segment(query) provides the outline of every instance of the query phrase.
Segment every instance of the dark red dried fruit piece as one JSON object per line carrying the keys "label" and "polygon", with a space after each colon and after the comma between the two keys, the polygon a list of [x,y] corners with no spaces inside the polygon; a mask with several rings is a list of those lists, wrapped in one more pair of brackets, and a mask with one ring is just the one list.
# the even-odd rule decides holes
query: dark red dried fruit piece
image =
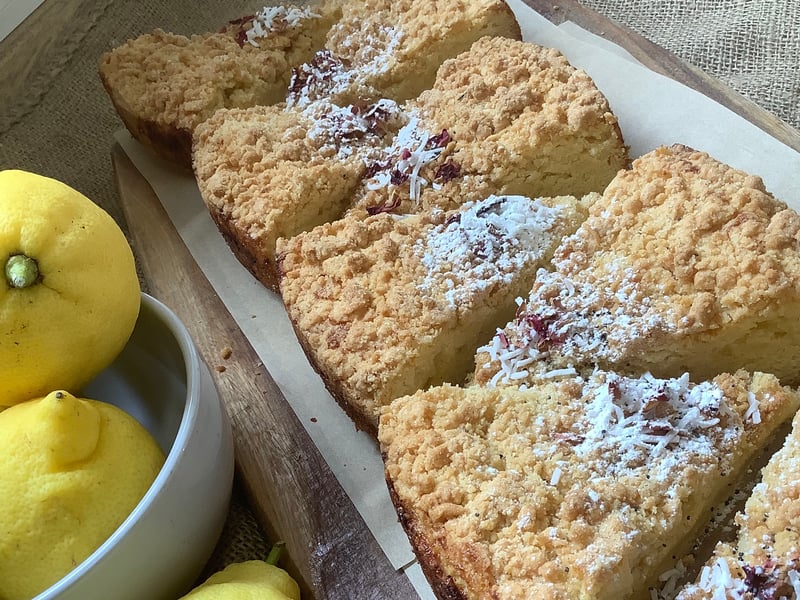
{"label": "dark red dried fruit piece", "polygon": [[774,565],[757,566],[743,565],[743,570],[745,573],[745,577],[744,581],[748,591],[752,594],[755,600],[777,600],[782,597],[791,597],[793,591],[787,582],[781,581],[774,569]]}
{"label": "dark red dried fruit piece", "polygon": [[452,139],[447,129],[442,129],[441,133],[436,135],[430,136],[426,144],[426,149],[440,148],[446,147],[451,140]]}
{"label": "dark red dried fruit piece", "polygon": [[460,166],[449,159],[437,167],[434,176],[434,180],[441,183],[446,183],[460,176]]}
{"label": "dark red dried fruit piece", "polygon": [[387,202],[381,205],[375,206],[370,206],[365,209],[369,215],[374,215],[382,213],[387,213],[391,212],[400,206],[401,202],[400,197],[394,197]]}
{"label": "dark red dried fruit piece", "polygon": [[409,176],[407,173],[402,172],[397,169],[394,169],[391,174],[390,179],[391,184],[397,186],[403,183],[408,180]]}

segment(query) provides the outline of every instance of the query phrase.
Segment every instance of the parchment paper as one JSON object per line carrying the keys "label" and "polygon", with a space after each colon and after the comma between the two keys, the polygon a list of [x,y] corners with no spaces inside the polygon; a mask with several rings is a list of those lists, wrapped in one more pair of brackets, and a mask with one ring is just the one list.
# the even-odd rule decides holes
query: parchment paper
{"label": "parchment paper", "polygon": [[[422,598],[433,598],[394,512],[384,483],[382,463],[375,443],[357,430],[335,403],[305,357],[295,337],[278,296],[265,289],[233,257],[205,209],[194,179],[157,159],[122,130],[116,134],[117,140],[155,190],[181,237],[288,400],[394,567],[405,570]],[[800,155],[734,113],[694,91],[642,67],[626,52],[572,24],[557,27],[518,0],[508,0],[520,23],[524,40],[559,48],[575,66],[586,69],[609,100],[634,157],[663,144],[682,143],[707,152],[730,165],[762,176],[769,190],[795,208],[800,208],[797,178],[800,171]]]}

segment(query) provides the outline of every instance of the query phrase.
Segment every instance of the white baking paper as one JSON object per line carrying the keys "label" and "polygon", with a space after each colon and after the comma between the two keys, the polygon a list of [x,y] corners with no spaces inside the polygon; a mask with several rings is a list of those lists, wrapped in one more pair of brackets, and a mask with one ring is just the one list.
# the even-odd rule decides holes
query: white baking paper
{"label": "white baking paper", "polygon": [[[382,463],[375,443],[355,428],[328,393],[301,350],[278,297],[255,280],[233,257],[206,211],[193,177],[158,160],[122,130],[115,136],[139,170],[150,183],[191,253],[283,392],[292,407],[391,562],[397,569],[404,569],[423,600],[433,597],[390,503],[383,476]],[[508,0],[520,23],[524,40],[559,48],[573,64],[588,71],[609,100],[634,157],[663,144],[682,143],[704,151],[733,166],[762,176],[770,192],[800,210],[797,176],[800,171],[800,155],[739,116],[698,93],[667,78],[647,70],[624,50],[572,24],[555,26],[518,0]]]}

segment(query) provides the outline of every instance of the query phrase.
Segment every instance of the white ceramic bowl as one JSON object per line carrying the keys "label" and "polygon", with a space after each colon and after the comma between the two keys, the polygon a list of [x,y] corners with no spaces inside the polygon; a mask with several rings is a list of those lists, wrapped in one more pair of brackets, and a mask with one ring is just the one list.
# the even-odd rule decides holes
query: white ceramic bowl
{"label": "white ceramic bowl", "polygon": [[210,556],[218,539],[227,514],[232,486],[234,465],[231,429],[207,367],[200,358],[186,328],[171,310],[150,296],[143,294],[141,312],[130,340],[115,362],[84,389],[82,396],[110,402],[125,410],[147,428],[165,452],[166,461],[150,489],[126,520],[93,554],[61,580],[37,596],[35,600],[89,600],[102,598],[112,600],[173,600],[188,591]]}

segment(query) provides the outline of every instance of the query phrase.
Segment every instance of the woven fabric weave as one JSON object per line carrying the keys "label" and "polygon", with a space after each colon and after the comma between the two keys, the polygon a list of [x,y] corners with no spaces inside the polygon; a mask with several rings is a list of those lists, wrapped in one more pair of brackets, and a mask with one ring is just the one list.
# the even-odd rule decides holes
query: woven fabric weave
{"label": "woven fabric weave", "polygon": [[797,71],[800,66],[800,2],[788,0],[581,0],[583,4],[639,33],[693,65],[716,77],[743,95],[796,128],[800,128],[800,78]]}

